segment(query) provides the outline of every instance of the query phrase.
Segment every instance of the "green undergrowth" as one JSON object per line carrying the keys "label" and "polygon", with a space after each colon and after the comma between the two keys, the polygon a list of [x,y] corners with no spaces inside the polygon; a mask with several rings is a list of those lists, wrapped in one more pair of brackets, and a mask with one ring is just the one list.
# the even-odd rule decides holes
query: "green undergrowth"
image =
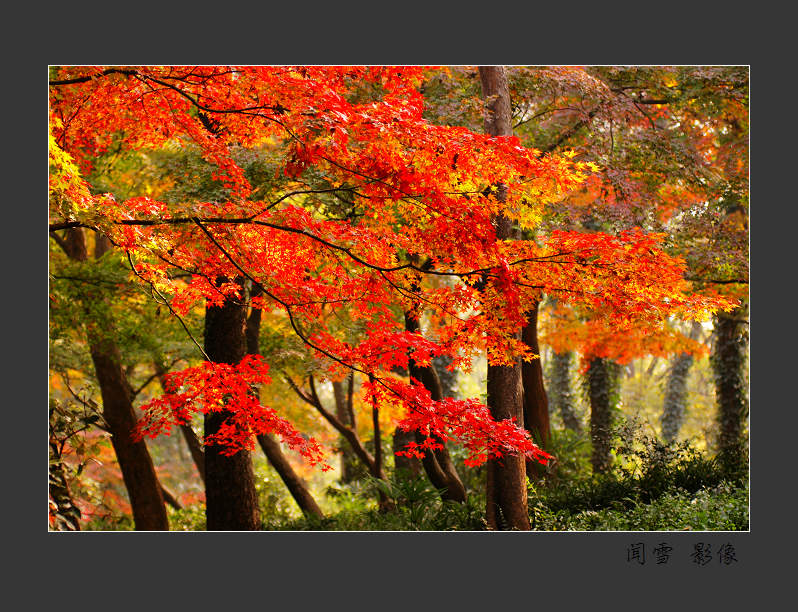
{"label": "green undergrowth", "polygon": [[[534,476],[528,487],[528,500],[532,529],[542,531],[614,531],[747,530],[749,526],[749,493],[747,458],[743,455],[732,457],[713,457],[686,444],[666,444],[638,433],[621,432],[615,439],[612,468],[604,474],[590,474],[590,446],[576,434],[557,432],[551,449],[558,458],[557,465],[545,473]],[[334,484],[315,497],[324,510],[325,517],[303,516],[278,477],[267,466],[256,470],[256,485],[261,509],[262,529],[271,531],[485,531],[484,469],[467,471],[458,465],[468,492],[466,503],[445,501],[424,475],[390,474],[387,482],[368,477],[346,484]],[[200,504],[179,510],[169,509],[170,529],[176,531],[201,531],[205,529],[205,507]],[[85,525],[84,529],[124,530],[132,528],[132,520],[120,520],[115,523]]]}
{"label": "green undergrowth", "polygon": [[[372,531],[472,531],[484,529],[484,500],[475,495],[469,496],[465,503],[441,500],[440,493],[422,477],[412,478],[402,476],[383,481],[370,478],[358,487],[329,487],[326,495],[334,499],[337,509],[323,518],[308,516],[277,524],[271,524],[269,528],[277,530]],[[380,509],[376,499],[381,499],[384,508]]]}
{"label": "green undergrowth", "polygon": [[703,488],[693,493],[679,489],[667,492],[649,503],[625,499],[599,510],[583,510],[579,511],[553,510],[539,502],[531,507],[534,529],[544,531],[666,531],[693,530],[744,531],[748,529],[748,486],[736,487],[729,483],[724,482],[715,486]]}
{"label": "green undergrowth", "polygon": [[550,473],[529,488],[529,503],[531,523],[536,530],[742,530],[748,530],[748,476],[747,457],[742,454],[734,457],[712,457],[691,447],[688,443],[667,444],[627,427],[618,431],[618,437],[613,453],[613,467],[605,474],[585,474],[584,470],[562,473]]}

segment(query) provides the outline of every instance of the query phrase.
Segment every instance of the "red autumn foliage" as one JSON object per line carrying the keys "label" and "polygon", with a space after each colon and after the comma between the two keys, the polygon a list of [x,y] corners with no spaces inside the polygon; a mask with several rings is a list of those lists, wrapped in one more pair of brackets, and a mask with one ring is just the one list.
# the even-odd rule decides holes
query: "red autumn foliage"
{"label": "red autumn foliage", "polygon": [[[517,138],[494,138],[462,128],[429,124],[423,117],[424,101],[418,89],[424,71],[411,67],[75,67],[61,69],[50,102],[55,151],[67,152],[85,170],[113,143],[131,150],[152,150],[167,146],[193,147],[213,169],[213,178],[226,195],[222,199],[170,202],[142,196],[119,201],[106,193],[72,206],[56,205],[51,212],[53,223],[84,225],[103,232],[125,251],[138,278],[167,297],[177,316],[204,302],[219,306],[227,299],[247,299],[239,283],[216,284],[217,278],[240,278],[263,292],[250,306],[281,313],[331,378],[351,369],[375,377],[368,390],[377,401],[398,404],[406,414],[399,427],[463,442],[473,464],[514,451],[545,462],[547,457],[515,422],[496,422],[477,400],[433,400],[418,382],[402,383],[388,374],[391,369],[445,354],[462,366],[474,351],[486,349],[491,363],[507,363],[517,356],[532,357],[511,335],[542,291],[586,307],[609,310],[618,321],[657,322],[670,315],[732,307],[728,300],[690,295],[682,261],[661,252],[658,236],[632,231],[616,235],[556,231],[542,247],[530,240],[498,241],[492,219],[501,213],[525,228],[534,228],[545,205],[563,199],[596,167],[522,146]],[[250,357],[237,366],[206,363],[171,375],[169,391],[149,404],[139,434],[156,435],[189,418],[192,411],[229,410],[233,415],[209,442],[225,445],[230,453],[252,446],[253,434],[272,432],[312,462],[321,462],[321,448],[251,394],[250,385],[268,383],[266,364]],[[280,184],[266,201],[247,177],[242,158],[267,154],[280,156]],[[411,311],[421,304],[431,317],[428,336],[406,332],[395,310]],[[328,322],[340,313],[363,325],[356,340]],[[332,213],[332,197],[351,208],[343,217]],[[190,282],[177,281],[169,272],[177,268],[191,275]],[[406,451],[415,455],[430,446],[422,444]],[[495,197],[498,184],[506,190],[506,198]]]}

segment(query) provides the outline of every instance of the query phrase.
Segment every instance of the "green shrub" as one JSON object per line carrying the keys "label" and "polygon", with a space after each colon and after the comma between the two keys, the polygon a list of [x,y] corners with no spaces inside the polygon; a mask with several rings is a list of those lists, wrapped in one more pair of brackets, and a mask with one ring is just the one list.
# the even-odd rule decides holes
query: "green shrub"
{"label": "green shrub", "polygon": [[553,511],[539,504],[534,509],[534,526],[535,530],[558,531],[572,530],[583,531],[615,531],[706,530],[735,531],[748,529],[748,486],[740,488],[728,483],[722,483],[710,488],[703,488],[694,493],[679,491],[666,493],[650,504],[641,503],[597,510],[584,510],[573,513],[566,511]]}
{"label": "green shrub", "polygon": [[654,530],[693,529],[746,530],[748,525],[747,456],[711,457],[694,449],[687,443],[665,443],[641,433],[634,423],[627,423],[616,430],[615,460],[612,469],[605,473],[564,479],[561,472],[530,486],[529,497],[530,518],[535,530]]}

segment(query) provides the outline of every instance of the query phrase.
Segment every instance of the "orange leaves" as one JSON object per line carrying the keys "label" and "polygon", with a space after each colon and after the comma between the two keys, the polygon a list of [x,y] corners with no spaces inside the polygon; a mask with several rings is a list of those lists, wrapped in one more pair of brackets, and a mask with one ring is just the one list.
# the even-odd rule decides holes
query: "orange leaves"
{"label": "orange leaves", "polygon": [[606,313],[589,312],[559,303],[556,307],[544,309],[540,327],[540,340],[559,353],[575,351],[581,352],[585,366],[594,357],[610,358],[622,364],[645,355],[665,357],[678,353],[705,354],[708,350],[706,346],[684,334],[667,317],[659,320],[635,319],[621,320]]}

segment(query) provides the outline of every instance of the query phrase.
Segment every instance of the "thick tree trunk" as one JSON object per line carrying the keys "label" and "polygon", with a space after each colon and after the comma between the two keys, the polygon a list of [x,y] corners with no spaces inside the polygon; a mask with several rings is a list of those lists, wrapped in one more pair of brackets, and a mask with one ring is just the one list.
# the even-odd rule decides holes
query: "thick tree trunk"
{"label": "thick tree trunk", "polygon": [[[112,443],[130,500],[136,530],[168,530],[169,526],[162,490],[149,453],[144,441],[134,442],[132,436],[137,420],[131,399],[132,390],[124,374],[119,349],[110,338],[110,323],[102,332],[95,321],[87,321],[89,349],[100,389],[103,405],[103,417],[108,426]],[[83,229],[73,228],[67,231],[66,251],[70,258],[79,261],[87,261],[88,257]],[[99,259],[107,250],[108,242],[98,238],[94,257]]]}
{"label": "thick tree trunk", "polygon": [[[431,483],[438,489],[442,489],[441,499],[462,502],[466,501],[466,491],[442,439],[433,435],[434,440],[443,447],[431,453],[427,452],[421,461]],[[439,378],[433,366],[420,367],[411,357],[408,368],[410,377],[414,378],[423,384],[430,393],[432,400],[439,401],[443,399],[443,393]],[[413,313],[405,313],[405,330],[414,333],[420,333],[419,323]],[[416,433],[416,440],[421,441],[426,436]]]}
{"label": "thick tree trunk", "polygon": [[[488,478],[486,515],[489,529],[503,528],[525,530],[530,530],[527,504],[526,469],[524,457],[518,454],[505,456],[498,460],[489,459],[487,467]],[[487,381],[487,403],[493,417],[497,419],[514,418],[518,424],[523,424],[523,401],[522,370],[520,360],[514,366],[488,366]],[[480,66],[479,71],[483,94],[488,112],[485,119],[485,131],[492,136],[512,136],[509,90],[505,69],[499,66],[487,67]],[[509,218],[499,215],[494,219],[497,239],[501,240],[515,237]],[[506,188],[499,184],[496,197],[502,200],[506,197]]]}
{"label": "thick tree trunk", "polygon": [[[527,322],[522,331],[522,340],[538,358],[530,362],[522,361],[522,377],[524,400],[524,426],[536,442],[544,448],[548,447],[550,439],[550,423],[548,399],[544,384],[540,351],[537,334],[537,328],[539,304],[536,302],[534,309],[527,314]],[[526,460],[528,475],[537,474],[542,474],[542,466],[534,460]]]}
{"label": "thick tree trunk", "polygon": [[611,464],[611,432],[613,411],[617,405],[618,397],[618,372],[617,364],[605,358],[592,358],[587,374],[588,380],[588,391],[591,413],[590,427],[592,446],[591,462],[594,474],[607,471]]}
{"label": "thick tree trunk", "polygon": [[573,352],[569,351],[564,353],[554,353],[551,364],[550,397],[552,410],[560,412],[565,427],[579,433],[582,428],[574,408],[574,402],[570,372],[573,359]]}
{"label": "thick tree trunk", "polygon": [[[260,529],[259,512],[251,457],[248,451],[242,450],[231,456],[222,455],[219,445],[208,445],[205,449],[205,477],[207,530],[212,531],[247,531]],[[221,307],[206,305],[204,351],[212,361],[218,363],[236,364],[244,357],[246,350],[245,332],[246,328],[246,307],[234,298],[228,298]],[[222,411],[205,414],[204,422],[206,439],[218,431],[230,413]]]}
{"label": "thick tree trunk", "polygon": [[[257,437],[260,446],[270,463],[282,480],[302,512],[307,515],[312,515],[323,518],[323,513],[308,489],[303,479],[295,472],[282,451],[278,442],[270,434],[262,434]],[[247,320],[246,327],[247,354],[260,354],[259,344],[261,317],[261,310],[253,307]]]}
{"label": "thick tree trunk", "polygon": [[711,361],[714,377],[718,409],[719,439],[719,452],[730,457],[740,456],[744,451],[744,427],[748,412],[747,380],[746,373],[746,350],[748,341],[747,324],[747,305],[744,304],[730,313],[717,313],[714,323],[714,335],[711,354]]}
{"label": "thick tree trunk", "polygon": [[[672,442],[677,438],[684,419],[687,400],[687,379],[694,360],[693,355],[688,353],[683,353],[673,358],[669,371],[663,405],[663,413],[661,418],[662,436],[666,442]],[[701,329],[701,323],[694,321],[689,335],[690,339],[696,339]]]}

